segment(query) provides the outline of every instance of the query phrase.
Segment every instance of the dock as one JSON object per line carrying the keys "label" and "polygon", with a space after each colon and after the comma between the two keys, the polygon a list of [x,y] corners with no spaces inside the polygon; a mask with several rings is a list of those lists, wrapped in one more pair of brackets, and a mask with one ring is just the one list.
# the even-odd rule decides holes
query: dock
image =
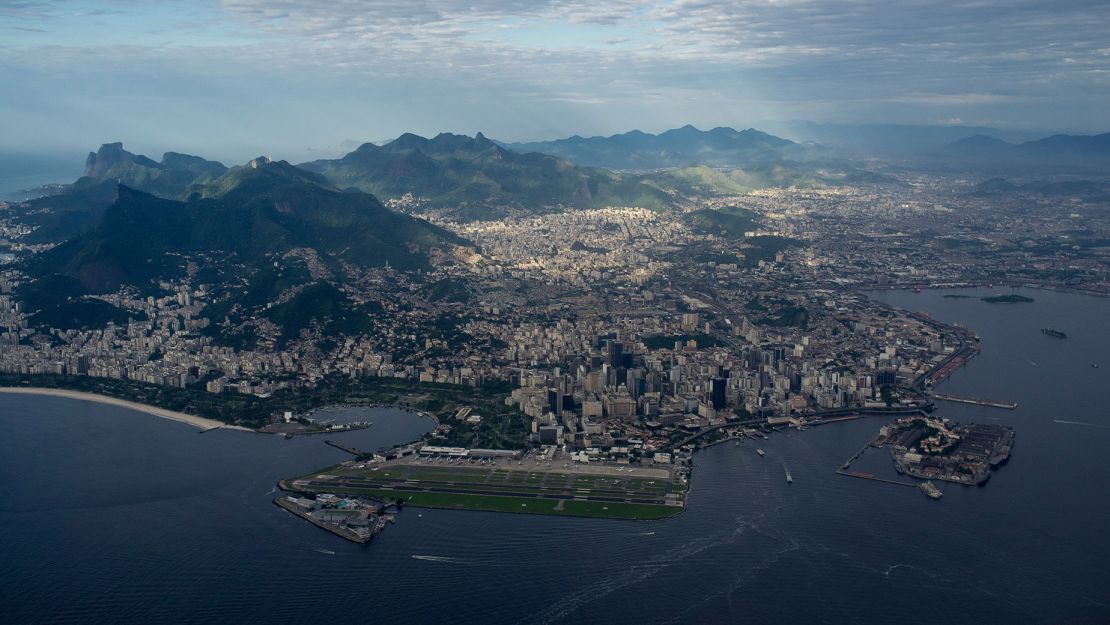
{"label": "dock", "polygon": [[933,397],[938,400],[982,406],[1011,410],[1017,409],[1018,404],[981,399],[956,396],[936,393],[932,393]]}
{"label": "dock", "polygon": [[835,472],[840,475],[879,482],[888,484],[912,487],[916,487],[916,484],[882,478],[876,476],[871,474],[853,471],[847,471],[843,469],[840,469]]}
{"label": "dock", "polygon": [[283,496],[272,500],[275,505],[305,520],[322,529],[347,540],[359,544],[366,544],[384,528],[385,520],[381,517],[376,518],[374,523],[367,533],[361,534],[340,525],[323,521],[300,509],[289,501],[287,497]]}
{"label": "dock", "polygon": [[863,455],[867,448],[873,445],[874,440],[866,444],[842,464],[840,468],[834,471],[839,475],[861,479],[865,479],[888,484],[905,486],[916,487],[916,484],[883,478],[878,477],[873,474],[850,470],[851,464],[856,460]]}

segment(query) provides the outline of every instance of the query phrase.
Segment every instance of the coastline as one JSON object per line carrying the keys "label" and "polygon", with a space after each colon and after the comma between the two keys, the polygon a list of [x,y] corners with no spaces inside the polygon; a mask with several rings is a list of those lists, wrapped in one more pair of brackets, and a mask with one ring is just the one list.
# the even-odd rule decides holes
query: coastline
{"label": "coastline", "polygon": [[33,395],[57,397],[101,403],[129,409],[145,413],[157,417],[188,424],[202,430],[208,430],[218,428],[254,432],[254,430],[241,426],[231,425],[215,420],[165,409],[157,407],[98,394],[60,389],[37,387],[0,387],[0,393]]}

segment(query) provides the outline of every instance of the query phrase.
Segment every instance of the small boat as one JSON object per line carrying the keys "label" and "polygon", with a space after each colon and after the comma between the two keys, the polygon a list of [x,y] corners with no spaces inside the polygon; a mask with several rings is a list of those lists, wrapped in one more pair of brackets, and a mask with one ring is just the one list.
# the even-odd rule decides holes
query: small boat
{"label": "small boat", "polygon": [[756,451],[758,455],[762,456],[761,457],[766,455],[764,451],[761,449],[757,449]]}

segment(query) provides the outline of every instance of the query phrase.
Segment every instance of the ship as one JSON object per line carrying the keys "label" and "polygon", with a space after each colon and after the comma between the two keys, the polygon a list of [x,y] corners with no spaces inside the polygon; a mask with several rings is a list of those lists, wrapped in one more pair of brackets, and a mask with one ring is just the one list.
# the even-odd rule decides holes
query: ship
{"label": "ship", "polygon": [[940,499],[944,494],[930,481],[925,481],[919,485],[919,488],[929,497],[933,499]]}
{"label": "ship", "polygon": [[763,456],[765,456],[765,452],[761,449],[757,449],[756,451],[758,455]]}
{"label": "ship", "polygon": [[1042,328],[1041,331],[1044,335],[1056,338],[1064,339],[1068,336],[1063,332],[1050,328]]}
{"label": "ship", "polygon": [[792,484],[793,480],[792,475],[789,469],[789,468],[784,465],[785,475],[787,483],[788,483]]}

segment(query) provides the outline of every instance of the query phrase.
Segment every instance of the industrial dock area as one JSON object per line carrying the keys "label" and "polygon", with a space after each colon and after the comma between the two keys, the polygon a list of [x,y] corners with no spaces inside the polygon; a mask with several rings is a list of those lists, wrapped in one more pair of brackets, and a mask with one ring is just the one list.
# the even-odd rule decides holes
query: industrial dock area
{"label": "industrial dock area", "polygon": [[386,524],[394,521],[394,515],[386,513],[387,506],[384,502],[358,497],[342,497],[327,493],[320,493],[310,497],[306,497],[294,494],[284,495],[274,499],[274,504],[311,523],[329,532],[352,542],[363,544],[367,543],[383,530]]}
{"label": "industrial dock area", "polygon": [[989,479],[992,471],[1007,461],[1014,443],[1015,432],[1010,427],[992,424],[957,424],[942,419],[922,416],[900,419],[882,428],[879,435],[871,444],[876,447],[889,446],[897,472],[921,479],[946,481],[969,485],[981,485]]}

